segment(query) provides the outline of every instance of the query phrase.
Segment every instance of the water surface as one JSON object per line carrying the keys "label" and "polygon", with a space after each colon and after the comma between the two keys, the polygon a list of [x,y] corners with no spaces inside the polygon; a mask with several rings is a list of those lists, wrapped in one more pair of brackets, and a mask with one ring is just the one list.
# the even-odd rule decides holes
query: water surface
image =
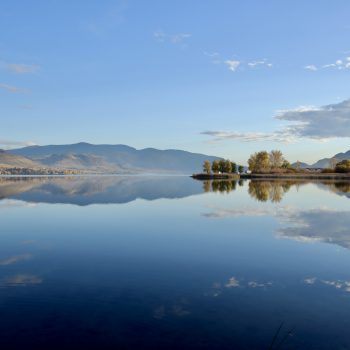
{"label": "water surface", "polygon": [[350,349],[350,183],[286,181],[199,182],[186,177],[71,177],[35,178],[0,178],[0,347],[6,349],[60,349],[65,348],[102,349]]}

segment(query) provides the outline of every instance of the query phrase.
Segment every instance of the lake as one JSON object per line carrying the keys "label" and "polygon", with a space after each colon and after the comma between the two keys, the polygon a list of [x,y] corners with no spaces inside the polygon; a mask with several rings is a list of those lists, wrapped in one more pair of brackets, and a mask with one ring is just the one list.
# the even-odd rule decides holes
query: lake
{"label": "lake", "polygon": [[88,177],[64,177],[0,178],[0,349],[7,349],[257,349],[350,349],[350,184],[345,182],[264,181],[217,182],[200,182],[187,177],[106,176]]}

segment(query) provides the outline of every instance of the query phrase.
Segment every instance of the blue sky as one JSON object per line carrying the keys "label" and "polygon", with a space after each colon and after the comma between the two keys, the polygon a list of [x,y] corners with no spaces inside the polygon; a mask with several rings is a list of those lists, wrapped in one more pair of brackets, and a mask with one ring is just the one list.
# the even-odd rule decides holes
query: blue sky
{"label": "blue sky", "polygon": [[94,143],[128,144],[137,148],[154,147],[164,149],[175,148],[221,156],[244,163],[251,152],[263,149],[281,149],[290,161],[300,160],[311,162],[349,149],[350,125],[350,26],[349,22],[350,2],[346,0],[327,1],[197,0],[158,1],[124,0],[75,1],[61,0],[1,0],[0,12],[0,147],[11,148],[31,143],[40,144],[58,144],[84,141]]}

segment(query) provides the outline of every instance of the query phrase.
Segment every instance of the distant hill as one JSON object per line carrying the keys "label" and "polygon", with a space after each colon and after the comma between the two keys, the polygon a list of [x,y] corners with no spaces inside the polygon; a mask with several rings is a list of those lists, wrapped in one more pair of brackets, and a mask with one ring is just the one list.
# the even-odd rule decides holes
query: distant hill
{"label": "distant hill", "polygon": [[203,162],[207,159],[211,161],[222,158],[179,150],[161,150],[149,148],[138,150],[132,147],[124,145],[95,145],[83,142],[78,144],[64,145],[32,146],[7,151],[13,155],[25,157],[31,161],[42,166],[64,169],[73,169],[101,173],[168,173],[189,174],[196,172],[201,171]]}
{"label": "distant hill", "polygon": [[302,162],[297,162],[290,164],[293,166],[291,167],[297,168],[299,166],[301,168],[306,168],[310,167],[310,165],[306,163]]}
{"label": "distant hill", "polygon": [[9,167],[30,168],[36,168],[40,166],[28,158],[27,158],[20,155],[12,154],[11,154],[2,150],[0,150],[0,167]]}
{"label": "distant hill", "polygon": [[[330,163],[331,159],[336,159],[339,161],[343,160],[348,159],[350,160],[350,150],[344,153],[339,153],[330,158],[324,158],[320,160],[319,160],[313,164],[309,165],[310,164],[300,162],[301,169],[302,168],[325,168],[330,167]],[[297,164],[298,163],[293,163],[292,166],[296,166]]]}

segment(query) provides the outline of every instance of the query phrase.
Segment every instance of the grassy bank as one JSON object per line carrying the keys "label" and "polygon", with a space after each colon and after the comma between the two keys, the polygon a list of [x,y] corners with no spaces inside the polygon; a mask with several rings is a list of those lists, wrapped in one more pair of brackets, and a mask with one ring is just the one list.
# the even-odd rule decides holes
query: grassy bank
{"label": "grassy bank", "polygon": [[197,174],[193,174],[191,177],[195,179],[202,180],[220,180],[226,179],[235,180],[240,178],[240,175],[233,173],[227,173],[213,174],[199,173]]}
{"label": "grassy bank", "polygon": [[276,174],[266,173],[258,174],[241,174],[240,178],[245,179],[311,179],[318,180],[316,179],[325,180],[323,179],[332,180],[350,180],[350,174],[338,173],[282,173]]}

